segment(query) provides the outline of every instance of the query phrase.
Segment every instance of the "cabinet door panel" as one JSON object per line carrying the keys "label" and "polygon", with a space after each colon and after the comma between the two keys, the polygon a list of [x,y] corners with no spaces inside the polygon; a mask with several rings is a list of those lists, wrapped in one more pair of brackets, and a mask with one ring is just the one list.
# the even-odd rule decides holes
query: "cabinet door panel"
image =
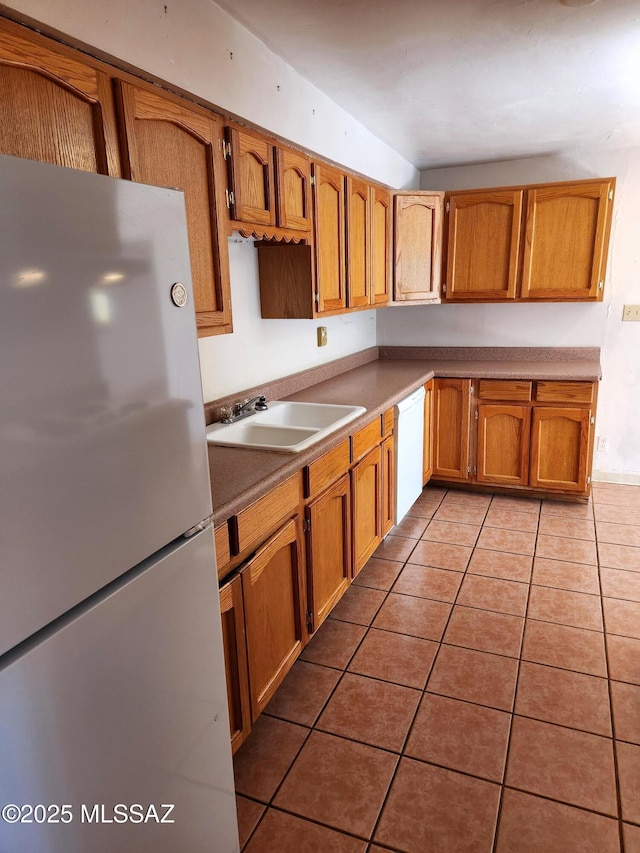
{"label": "cabinet door panel", "polygon": [[440,295],[440,279],[442,228],[442,214],[443,194],[432,193],[428,194],[402,195],[396,193],[394,204],[394,302],[421,302],[438,300]]}
{"label": "cabinet door panel", "polygon": [[611,186],[609,181],[570,184],[536,189],[528,190],[527,223],[522,286],[522,297],[530,299],[602,299],[600,283],[603,279],[610,210],[609,193]]}
{"label": "cabinet door panel", "polygon": [[277,224],[281,227],[290,229],[308,231],[311,227],[310,182],[310,162],[307,156],[291,149],[276,148],[277,200]]}
{"label": "cabinet door panel", "polygon": [[518,273],[523,197],[523,190],[506,190],[488,191],[484,190],[479,192],[452,193],[449,198],[448,240],[446,298],[459,300],[515,298]]}
{"label": "cabinet door panel", "polygon": [[226,127],[225,134],[231,153],[228,159],[230,186],[233,193],[232,214],[233,219],[245,222],[266,225],[276,225],[275,198],[273,175],[273,146],[268,140],[247,131]]}
{"label": "cabinet door panel", "polygon": [[469,480],[470,403],[470,380],[462,379],[434,379],[434,462],[433,473],[435,477],[459,480]]}
{"label": "cabinet door panel", "polygon": [[363,458],[352,470],[352,503],[353,569],[354,575],[358,573],[378,546],[382,537],[382,460],[381,449],[378,445]]}
{"label": "cabinet door panel", "polygon": [[348,307],[354,307],[370,305],[370,225],[369,188],[367,183],[348,176],[346,180],[346,232],[347,236],[346,257]]}
{"label": "cabinet door panel", "polygon": [[8,22],[0,22],[0,153],[82,170],[118,176],[120,172],[117,150],[114,104],[107,76],[99,70],[47,45],[44,39],[20,36]]}
{"label": "cabinet door panel", "polygon": [[351,556],[350,481],[347,473],[326,492],[307,507],[306,512],[310,527],[307,535],[308,555],[308,590],[314,631],[316,630],[348,587],[351,575]]}
{"label": "cabinet door panel", "polygon": [[339,170],[314,164],[315,181],[314,186],[316,265],[317,312],[338,310],[346,308],[344,235],[345,230],[344,193],[344,176]]}
{"label": "cabinet door panel", "polygon": [[291,520],[272,537],[240,571],[244,601],[252,717],[255,722],[302,649],[303,636],[300,541],[297,520]]}
{"label": "cabinet door panel", "polygon": [[391,294],[391,201],[389,192],[376,187],[371,187],[371,301],[373,305],[385,304],[389,302]]}
{"label": "cabinet door panel", "polygon": [[395,440],[394,436],[389,436],[382,444],[382,472],[383,476],[382,493],[383,498],[382,511],[382,535],[383,537],[391,530],[395,523],[396,514],[395,509],[396,481],[395,446]]}
{"label": "cabinet door panel", "polygon": [[424,415],[424,437],[423,460],[423,486],[429,481],[433,473],[433,460],[434,450],[433,446],[434,438],[434,420],[433,416],[434,398],[434,380],[432,379],[425,384]]}
{"label": "cabinet door panel", "polygon": [[527,407],[492,405],[478,405],[478,421],[477,482],[502,485],[526,485],[528,481],[531,409]]}
{"label": "cabinet door panel", "polygon": [[246,644],[245,639],[244,613],[241,578],[237,576],[220,589],[220,599],[225,667],[231,736],[232,750],[235,753],[251,731],[251,721]]}
{"label": "cabinet door panel", "polygon": [[218,123],[214,116],[121,82],[120,88],[130,174],[132,179],[143,183],[177,188],[184,191],[196,315],[199,336],[231,330],[231,320],[227,240],[216,217],[217,204],[216,193],[217,168],[221,165],[215,158],[215,144],[218,134]]}
{"label": "cabinet door panel", "polygon": [[533,414],[530,485],[534,487],[580,492],[587,491],[587,476],[589,464],[591,413],[590,409],[568,408],[534,407]]}

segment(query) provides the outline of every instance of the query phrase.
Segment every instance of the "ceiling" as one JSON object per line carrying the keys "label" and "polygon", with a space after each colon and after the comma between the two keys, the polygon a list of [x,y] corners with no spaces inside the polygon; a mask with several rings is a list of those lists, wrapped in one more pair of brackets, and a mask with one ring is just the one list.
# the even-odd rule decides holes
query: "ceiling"
{"label": "ceiling", "polygon": [[640,145],[640,0],[602,0],[578,7],[575,0],[436,0],[215,0],[222,7],[301,74],[420,169],[531,156],[582,146],[622,147]]}

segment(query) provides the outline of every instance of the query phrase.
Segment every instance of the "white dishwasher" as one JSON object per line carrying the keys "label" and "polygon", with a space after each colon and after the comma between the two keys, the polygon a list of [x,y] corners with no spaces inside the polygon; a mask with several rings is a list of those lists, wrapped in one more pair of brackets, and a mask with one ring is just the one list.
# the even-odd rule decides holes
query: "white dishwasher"
{"label": "white dishwasher", "polygon": [[416,391],[397,403],[394,409],[394,420],[396,440],[396,525],[400,522],[422,492],[424,425],[424,387],[420,386]]}

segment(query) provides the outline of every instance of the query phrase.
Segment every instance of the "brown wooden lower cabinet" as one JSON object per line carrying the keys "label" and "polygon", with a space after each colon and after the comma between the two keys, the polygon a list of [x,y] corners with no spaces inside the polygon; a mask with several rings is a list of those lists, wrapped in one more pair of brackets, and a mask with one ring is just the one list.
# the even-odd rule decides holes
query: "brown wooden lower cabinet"
{"label": "brown wooden lower cabinet", "polygon": [[433,476],[455,480],[468,481],[470,474],[470,452],[469,447],[470,429],[471,379],[434,379],[434,423]]}
{"label": "brown wooden lower cabinet", "polygon": [[531,486],[546,489],[581,492],[586,491],[589,466],[591,418],[591,410],[584,408],[570,408],[534,407],[533,412],[532,445],[531,450]]}
{"label": "brown wooden lower cabinet", "polygon": [[236,576],[220,589],[220,602],[227,691],[232,751],[236,752],[251,731],[251,719],[244,614],[241,577]]}
{"label": "brown wooden lower cabinet", "polygon": [[528,484],[529,474],[529,456],[531,409],[525,406],[480,404],[478,408],[477,431],[477,462],[476,479],[479,483],[524,486]]}
{"label": "brown wooden lower cabinet", "polygon": [[350,479],[347,473],[325,492],[307,506],[305,512],[307,523],[307,578],[311,623],[308,629],[315,632],[349,585],[351,576],[351,518]]}
{"label": "brown wooden lower cabinet", "polygon": [[351,471],[352,506],[353,572],[356,575],[376,549],[382,538],[382,485],[383,481],[382,462],[382,450],[380,444],[371,450]]}
{"label": "brown wooden lower cabinet", "polygon": [[264,544],[240,571],[244,605],[252,721],[256,720],[287,673],[301,650],[305,636],[303,616],[303,583],[300,527],[299,518],[290,520]]}
{"label": "brown wooden lower cabinet", "polygon": [[382,488],[382,536],[384,537],[391,529],[395,523],[396,491],[396,486],[395,439],[393,435],[383,441],[381,446],[382,456],[382,475],[383,479]]}
{"label": "brown wooden lower cabinet", "polygon": [[434,380],[430,379],[424,386],[425,391],[424,406],[424,436],[423,459],[423,486],[429,481],[433,473],[433,443],[434,439],[433,416],[434,384]]}

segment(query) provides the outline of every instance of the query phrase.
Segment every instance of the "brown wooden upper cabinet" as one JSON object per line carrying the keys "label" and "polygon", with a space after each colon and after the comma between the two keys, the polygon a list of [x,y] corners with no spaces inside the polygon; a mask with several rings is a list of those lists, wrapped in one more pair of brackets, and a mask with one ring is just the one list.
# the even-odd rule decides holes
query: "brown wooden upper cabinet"
{"label": "brown wooden upper cabinet", "polygon": [[416,193],[394,193],[394,302],[410,304],[440,302],[440,282],[442,233],[443,193]]}
{"label": "brown wooden upper cabinet", "polygon": [[542,185],[454,192],[448,195],[448,244],[445,282],[442,290],[447,301],[485,301],[536,300],[561,301],[602,299],[615,178]]}
{"label": "brown wooden upper cabinet", "polygon": [[346,263],[348,307],[358,307],[367,306],[371,304],[370,261],[371,257],[370,208],[369,184],[365,181],[347,175],[345,184],[346,200]]}
{"label": "brown wooden upper cabinet", "polygon": [[26,32],[23,28],[6,21],[0,22],[0,153],[86,171],[120,176],[115,112],[109,77],[90,62],[75,58],[72,51],[56,45],[52,48],[46,39]]}
{"label": "brown wooden upper cabinet", "polygon": [[373,306],[387,304],[391,297],[391,239],[392,219],[391,196],[390,192],[380,187],[372,186],[370,190],[371,224],[371,302]]}
{"label": "brown wooden upper cabinet", "polygon": [[314,162],[313,167],[314,181],[313,185],[316,262],[316,309],[317,313],[346,309],[345,237],[344,174],[338,169]]}
{"label": "brown wooden upper cabinet", "polygon": [[198,336],[231,331],[231,310],[226,232],[220,210],[224,209],[223,166],[216,148],[216,142],[219,137],[219,121],[215,115],[199,107],[122,82],[118,86],[125,139],[123,148],[127,159],[125,166],[132,180],[155,185],[177,188],[184,191]]}
{"label": "brown wooden upper cabinet", "polygon": [[302,231],[311,231],[311,194],[310,185],[311,181],[309,157],[301,152],[286,147],[276,147],[275,151],[276,175],[276,195],[277,225],[283,228]]}
{"label": "brown wooden upper cabinet", "polygon": [[268,139],[246,129],[227,125],[225,130],[224,156],[227,161],[229,188],[227,200],[233,220],[267,226],[276,226],[274,163],[274,146]]}

